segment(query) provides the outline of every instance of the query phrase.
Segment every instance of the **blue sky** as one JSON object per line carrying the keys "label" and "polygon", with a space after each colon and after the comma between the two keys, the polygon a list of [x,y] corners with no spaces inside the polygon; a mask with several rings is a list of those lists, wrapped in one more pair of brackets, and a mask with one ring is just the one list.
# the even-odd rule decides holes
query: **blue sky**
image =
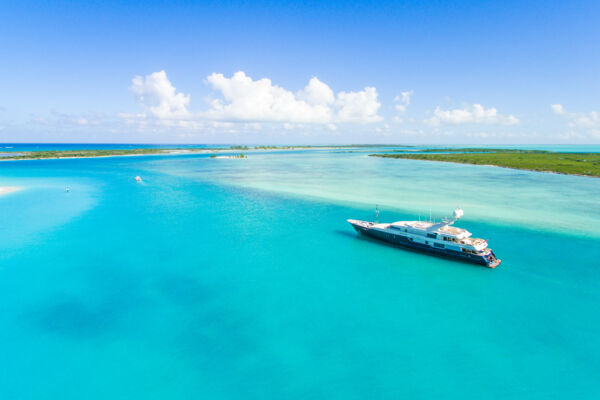
{"label": "blue sky", "polygon": [[322,143],[600,143],[600,1],[564,2],[547,1],[417,2],[224,2],[99,2],[25,1],[0,4],[0,141],[17,142]]}

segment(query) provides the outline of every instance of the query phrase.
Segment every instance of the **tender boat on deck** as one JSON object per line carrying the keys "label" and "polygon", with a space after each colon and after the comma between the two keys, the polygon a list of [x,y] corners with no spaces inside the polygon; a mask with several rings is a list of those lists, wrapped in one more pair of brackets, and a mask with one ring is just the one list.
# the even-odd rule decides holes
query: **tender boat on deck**
{"label": "tender boat on deck", "polygon": [[400,221],[392,223],[379,223],[349,219],[348,222],[360,233],[399,246],[437,255],[474,263],[494,268],[500,264],[501,260],[497,258],[492,250],[487,247],[487,240],[472,238],[471,233],[464,229],[450,226],[456,221],[462,217],[464,213],[462,209],[458,208],[453,211],[453,218],[444,220],[438,223],[419,221]]}

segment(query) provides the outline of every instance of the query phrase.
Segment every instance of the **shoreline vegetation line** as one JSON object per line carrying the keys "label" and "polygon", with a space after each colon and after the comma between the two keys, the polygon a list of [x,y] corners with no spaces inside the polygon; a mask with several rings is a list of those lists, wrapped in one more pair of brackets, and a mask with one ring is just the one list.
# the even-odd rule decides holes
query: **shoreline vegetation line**
{"label": "shoreline vegetation line", "polygon": [[600,153],[577,153],[534,150],[492,149],[486,148],[482,149],[468,148],[464,149],[453,148],[449,149],[399,150],[393,152],[378,154],[369,154],[374,157],[444,162],[502,167],[507,168],[540,172],[549,172],[561,174],[594,177],[600,177]]}

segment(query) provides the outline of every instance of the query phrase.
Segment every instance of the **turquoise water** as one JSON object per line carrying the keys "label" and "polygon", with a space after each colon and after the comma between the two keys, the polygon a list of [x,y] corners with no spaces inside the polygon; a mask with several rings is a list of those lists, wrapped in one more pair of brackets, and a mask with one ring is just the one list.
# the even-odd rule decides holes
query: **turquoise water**
{"label": "turquoise water", "polygon": [[[213,398],[251,399],[474,398],[532,399],[597,398],[600,394],[600,320],[598,316],[600,241],[600,179],[475,166],[373,158],[365,154],[321,151],[255,153],[247,159],[213,159],[199,155],[4,162],[0,164],[0,186],[20,186],[25,189],[0,197],[0,351],[4,368],[0,378],[0,399],[166,399]],[[457,224],[486,239],[504,263],[494,270],[404,251],[355,236],[346,218],[372,219],[374,205],[379,203],[381,220],[411,219],[431,214],[439,219],[461,205],[466,216]]]}

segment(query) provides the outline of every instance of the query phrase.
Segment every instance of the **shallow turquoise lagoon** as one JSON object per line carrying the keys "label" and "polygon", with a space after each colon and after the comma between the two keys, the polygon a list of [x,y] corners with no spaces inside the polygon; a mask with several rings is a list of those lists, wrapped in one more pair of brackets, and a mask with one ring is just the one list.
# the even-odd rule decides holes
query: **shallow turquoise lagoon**
{"label": "shallow turquoise lagoon", "polygon": [[[364,153],[319,150],[251,153],[248,159],[211,159],[202,155],[1,162],[0,186],[22,186],[23,190],[0,197],[0,351],[3,367],[0,376],[0,399],[169,399],[214,398],[251,399],[474,398],[532,399],[597,398],[600,394],[600,318],[598,313],[600,274],[600,179],[510,170],[501,168],[370,158]],[[457,225],[487,239],[504,263],[494,270],[405,251],[357,237],[345,219],[372,219],[375,203],[382,210],[380,220],[410,219],[432,215],[439,220],[456,206],[465,208],[465,217]]]}

